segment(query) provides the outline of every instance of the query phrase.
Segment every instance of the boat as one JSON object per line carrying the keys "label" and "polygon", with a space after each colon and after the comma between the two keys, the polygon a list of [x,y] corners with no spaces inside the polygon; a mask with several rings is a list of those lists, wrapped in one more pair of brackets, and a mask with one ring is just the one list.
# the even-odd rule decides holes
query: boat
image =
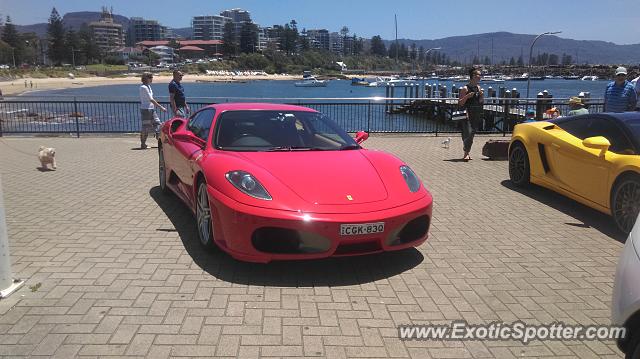
{"label": "boat", "polygon": [[594,81],[598,80],[598,76],[592,75],[586,75],[588,76],[584,76],[580,79],[583,81]]}
{"label": "boat", "polygon": [[546,78],[543,76],[531,76],[527,73],[523,73],[521,76],[517,76],[512,78],[511,81],[519,81],[538,80],[543,80]]}
{"label": "boat", "polygon": [[356,86],[369,86],[370,81],[369,83],[365,78],[352,78],[351,81],[351,85]]}
{"label": "boat", "polygon": [[580,79],[580,77],[576,75],[566,75],[568,76],[563,76],[563,79],[568,80],[576,80]]}
{"label": "boat", "polygon": [[319,80],[317,79],[313,76],[308,76],[302,79],[302,81],[294,83],[294,86],[299,87],[326,87],[328,82],[328,80]]}

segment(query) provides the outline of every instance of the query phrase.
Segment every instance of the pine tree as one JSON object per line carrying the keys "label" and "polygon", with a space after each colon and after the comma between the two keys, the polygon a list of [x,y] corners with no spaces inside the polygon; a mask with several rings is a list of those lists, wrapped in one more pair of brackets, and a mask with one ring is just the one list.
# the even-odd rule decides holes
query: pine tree
{"label": "pine tree", "polygon": [[62,19],[57,11],[54,7],[49,18],[47,29],[48,39],[48,55],[52,62],[59,65],[67,56],[65,42],[65,30]]}
{"label": "pine tree", "polygon": [[24,44],[9,16],[7,16],[2,32],[1,38],[5,43],[11,47],[10,53],[7,59],[18,66],[22,62],[23,44]]}
{"label": "pine tree", "polygon": [[242,27],[240,37],[240,51],[243,53],[249,53],[256,52],[258,44],[258,29],[257,25],[251,22],[245,22]]}
{"label": "pine tree", "polygon": [[100,59],[100,50],[95,42],[93,37],[93,33],[85,22],[81,27],[78,33],[80,40],[80,48],[86,60],[87,64],[94,63]]}
{"label": "pine tree", "polygon": [[380,56],[386,56],[387,51],[385,46],[380,36],[376,35],[371,38],[371,50],[370,50],[373,55]]}
{"label": "pine tree", "polygon": [[237,54],[237,47],[235,35],[235,28],[233,22],[226,22],[224,26],[223,35],[223,52],[225,56],[233,56]]}

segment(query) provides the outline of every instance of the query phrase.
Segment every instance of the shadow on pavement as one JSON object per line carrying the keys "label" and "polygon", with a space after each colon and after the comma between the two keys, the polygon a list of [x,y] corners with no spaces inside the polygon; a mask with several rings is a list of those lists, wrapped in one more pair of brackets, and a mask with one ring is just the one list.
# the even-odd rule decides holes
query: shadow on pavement
{"label": "shadow on pavement", "polygon": [[510,180],[505,180],[500,183],[507,188],[517,192],[564,213],[572,217],[578,221],[577,223],[566,222],[565,224],[570,226],[586,228],[592,227],[607,236],[619,242],[624,243],[627,236],[618,230],[614,223],[613,219],[609,216],[596,210],[581,204],[569,198],[540,186],[535,185],[531,185],[525,188],[516,187]]}
{"label": "shadow on pavement", "polygon": [[[400,251],[353,257],[331,258],[306,261],[283,261],[266,264],[248,263],[237,261],[222,251],[208,252],[200,245],[197,234],[195,219],[190,210],[174,195],[164,195],[157,185],[149,190],[149,194],[165,213],[177,232],[187,252],[198,266],[208,273],[221,280],[234,283],[267,286],[296,287],[329,286],[343,286],[368,283],[400,274],[417,266],[424,260],[423,255],[414,248]],[[173,230],[159,227],[157,231],[168,232]]]}

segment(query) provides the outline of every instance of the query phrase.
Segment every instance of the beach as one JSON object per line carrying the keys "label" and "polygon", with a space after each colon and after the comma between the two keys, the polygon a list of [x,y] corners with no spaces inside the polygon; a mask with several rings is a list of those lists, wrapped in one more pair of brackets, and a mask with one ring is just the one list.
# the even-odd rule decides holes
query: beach
{"label": "beach", "polygon": [[[30,77],[18,78],[11,80],[0,81],[0,86],[3,96],[13,96],[32,91],[51,90],[100,86],[110,85],[137,84],[141,83],[139,75],[115,78],[101,77],[51,78],[34,78]],[[301,76],[283,74],[251,75],[242,75],[238,76],[224,75],[200,75],[186,74],[182,80],[183,83],[204,82],[236,82],[260,80],[297,80]],[[172,75],[168,74],[154,74],[154,83],[169,83],[172,79]]]}

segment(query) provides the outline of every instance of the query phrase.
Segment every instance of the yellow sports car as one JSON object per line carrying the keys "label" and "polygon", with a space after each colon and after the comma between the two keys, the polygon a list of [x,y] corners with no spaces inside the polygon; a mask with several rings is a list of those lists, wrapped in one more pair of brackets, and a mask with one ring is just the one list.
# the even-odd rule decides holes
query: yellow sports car
{"label": "yellow sports car", "polygon": [[509,148],[509,177],[516,186],[525,186],[531,182],[555,191],[597,210],[612,216],[617,227],[626,234],[630,232],[640,210],[640,112],[629,112],[625,113],[601,113],[559,118],[546,121],[525,123],[515,126]]}

